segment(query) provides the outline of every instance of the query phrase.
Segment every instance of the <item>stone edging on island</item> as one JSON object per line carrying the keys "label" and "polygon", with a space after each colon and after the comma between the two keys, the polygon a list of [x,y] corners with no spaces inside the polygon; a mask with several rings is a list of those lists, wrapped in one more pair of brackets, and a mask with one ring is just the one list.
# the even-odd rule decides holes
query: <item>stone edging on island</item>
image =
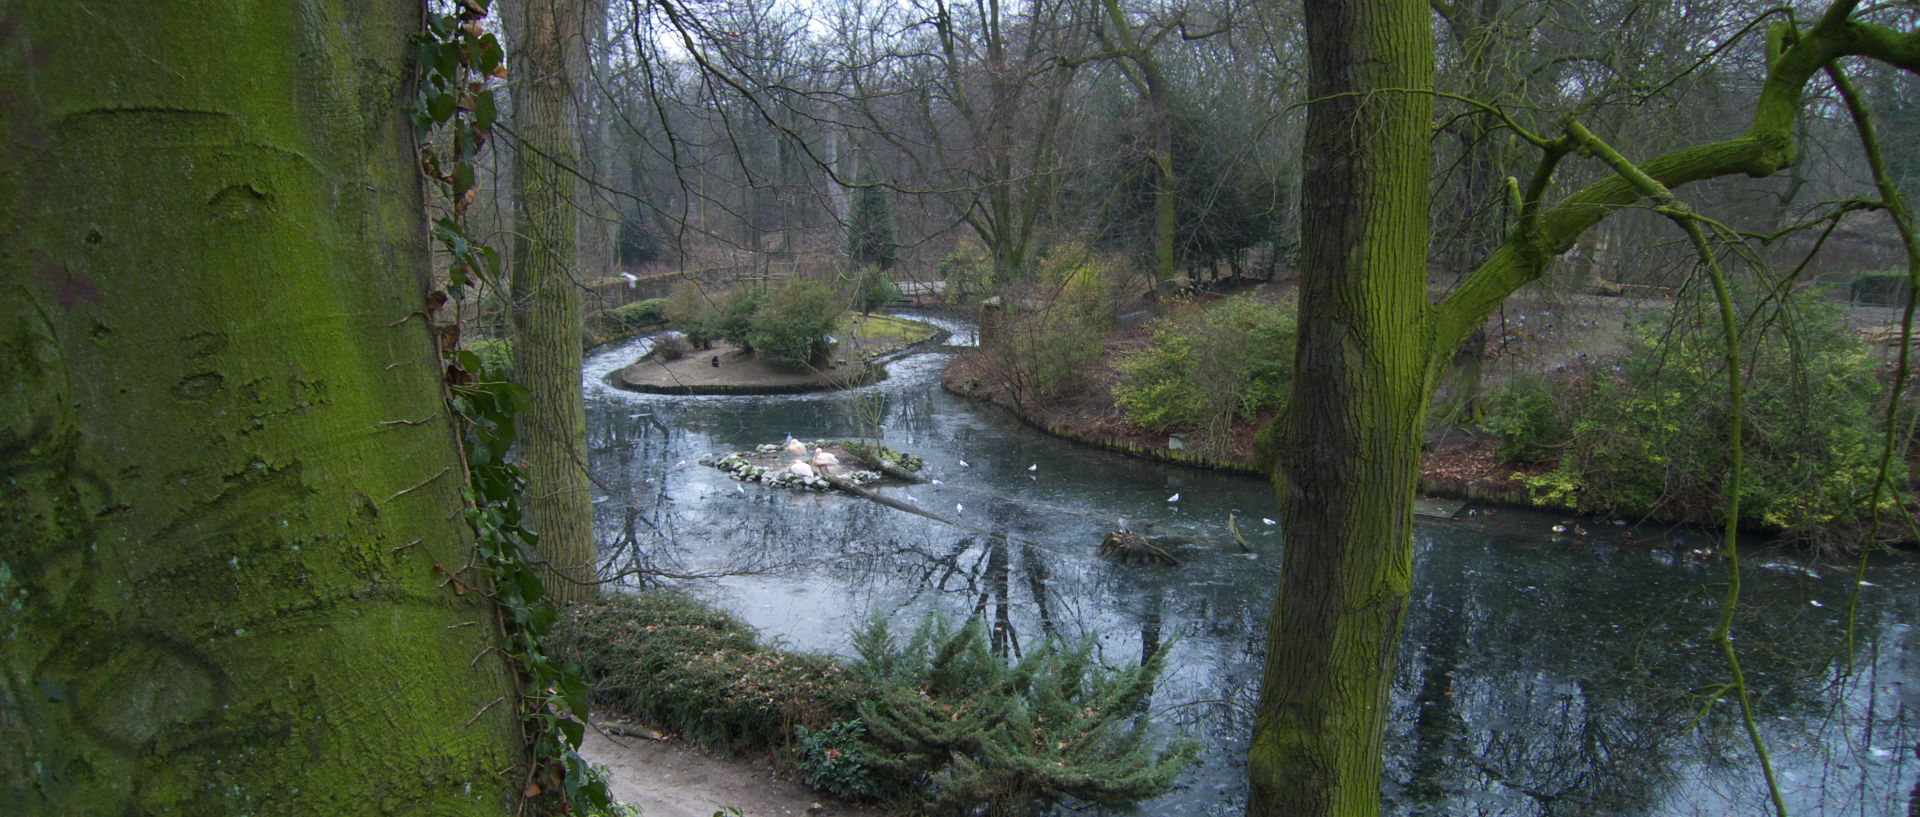
{"label": "stone edging on island", "polygon": [[616,388],[632,392],[681,396],[735,396],[797,394],[836,391],[868,385],[884,380],[887,375],[885,364],[928,347],[944,344],[952,332],[934,325],[898,316],[888,316],[893,320],[909,323],[930,330],[930,334],[923,339],[860,362],[860,369],[850,377],[835,377],[791,383],[756,383],[752,382],[691,384],[687,385],[662,385],[634,383],[623,376],[624,367],[611,373],[608,382]]}

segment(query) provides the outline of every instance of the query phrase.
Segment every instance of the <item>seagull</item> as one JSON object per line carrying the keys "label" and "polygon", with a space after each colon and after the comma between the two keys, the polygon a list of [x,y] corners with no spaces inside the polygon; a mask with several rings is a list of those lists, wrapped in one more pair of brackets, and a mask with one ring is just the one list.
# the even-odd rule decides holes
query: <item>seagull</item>
{"label": "seagull", "polygon": [[963,504],[956,503],[956,512],[963,512],[964,508]]}
{"label": "seagull", "polygon": [[1027,470],[1030,472],[1034,472],[1037,471],[1037,464],[1031,464]]}
{"label": "seagull", "polygon": [[963,459],[958,461],[961,467],[970,467],[969,463]]}
{"label": "seagull", "polygon": [[1177,503],[1180,499],[1181,495],[1177,492],[1171,496],[1167,500],[1167,502],[1172,503]]}
{"label": "seagull", "polygon": [[1262,522],[1267,525],[1274,525],[1278,523],[1275,520],[1268,518],[1262,517]]}
{"label": "seagull", "polygon": [[932,485],[943,485],[942,480],[934,479],[930,481]]}

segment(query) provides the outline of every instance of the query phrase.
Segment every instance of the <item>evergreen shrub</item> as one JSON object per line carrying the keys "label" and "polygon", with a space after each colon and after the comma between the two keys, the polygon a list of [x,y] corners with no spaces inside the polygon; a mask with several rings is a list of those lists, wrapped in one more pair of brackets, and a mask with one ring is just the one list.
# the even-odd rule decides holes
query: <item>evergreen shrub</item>
{"label": "evergreen shrub", "polygon": [[1192,761],[1198,746],[1181,740],[1161,749],[1150,738],[1144,713],[1166,651],[1159,651],[1142,666],[1122,669],[1105,668],[1094,660],[1092,640],[1064,646],[1047,640],[1015,661],[993,651],[982,620],[976,618],[957,631],[939,617],[928,618],[904,641],[895,640],[884,618],[876,616],[856,634],[857,672],[873,694],[857,706],[871,739],[875,766],[895,781],[894,793],[929,815],[1028,815],[1069,797],[1109,807],[1123,807],[1163,794]]}
{"label": "evergreen shrub", "polygon": [[1223,437],[1234,418],[1252,420],[1263,410],[1284,402],[1291,377],[1296,322],[1289,305],[1266,303],[1250,295],[1238,295],[1207,306],[1183,303],[1169,316],[1155,321],[1150,346],[1115,362],[1121,379],[1114,389],[1115,400],[1131,422],[1154,431],[1198,430],[1213,438]]}
{"label": "evergreen shrub", "polygon": [[[1834,542],[1857,530],[1872,515],[1868,502],[1880,455],[1884,393],[1875,362],[1844,323],[1838,309],[1806,291],[1764,299],[1744,291],[1736,305],[1744,327],[1741,346],[1746,410],[1743,438],[1745,467],[1741,496],[1741,521],[1818,542]],[[1705,520],[1723,508],[1730,409],[1717,309],[1709,297],[1696,296],[1675,306],[1673,326],[1644,325],[1630,336],[1628,352],[1569,407],[1570,439],[1554,470],[1528,481],[1537,501],[1597,511],[1644,513]],[[1895,471],[1893,485],[1904,485],[1903,473]]]}
{"label": "evergreen shrub", "polygon": [[839,298],[831,288],[821,283],[798,278],[790,280],[761,300],[747,322],[746,341],[763,359],[778,365],[798,368],[823,363],[827,353],[829,335],[844,309]]}
{"label": "evergreen shrub", "polygon": [[1568,415],[1555,392],[1572,388],[1571,384],[1554,382],[1540,373],[1523,372],[1489,392],[1482,403],[1481,427],[1498,438],[1497,454],[1505,462],[1516,464],[1533,464],[1549,461],[1558,455],[1572,433]]}
{"label": "evergreen shrub", "polygon": [[569,608],[549,636],[548,648],[564,660],[578,664],[598,701],[661,728],[676,731],[695,744],[728,751],[781,744],[796,726],[820,728],[855,717],[855,702],[865,695],[860,679],[830,658],[782,651],[763,644],[753,630],[732,616],[678,593],[655,591],[635,595],[606,593]]}

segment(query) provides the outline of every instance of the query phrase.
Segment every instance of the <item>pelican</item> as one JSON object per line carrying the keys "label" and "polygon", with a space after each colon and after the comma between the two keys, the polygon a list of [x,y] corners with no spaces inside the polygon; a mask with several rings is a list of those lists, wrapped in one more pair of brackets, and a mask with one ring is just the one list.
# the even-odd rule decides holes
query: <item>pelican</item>
{"label": "pelican", "polygon": [[789,433],[788,438],[784,448],[787,452],[797,457],[805,458],[808,450],[806,444],[794,438]]}
{"label": "pelican", "polygon": [[803,478],[811,478],[815,476],[814,469],[805,462],[795,461],[788,467],[788,471]]}
{"label": "pelican", "polygon": [[824,450],[817,450],[812,458],[811,463],[813,466],[824,469],[825,467],[840,465],[836,456]]}

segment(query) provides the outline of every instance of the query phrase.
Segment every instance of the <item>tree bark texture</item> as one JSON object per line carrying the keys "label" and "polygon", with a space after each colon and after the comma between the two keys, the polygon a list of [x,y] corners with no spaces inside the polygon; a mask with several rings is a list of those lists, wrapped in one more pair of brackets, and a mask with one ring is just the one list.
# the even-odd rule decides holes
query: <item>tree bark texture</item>
{"label": "tree bark texture", "polygon": [[0,8],[0,329],[0,801],[7,815],[510,814],[522,744],[507,669],[484,652],[497,643],[492,608],[478,592],[455,593],[436,568],[462,566],[471,548],[460,514],[462,474],[422,306],[428,259],[408,108],[415,88],[409,35],[421,26],[418,2],[250,4],[181,1],[76,5],[64,0],[10,0]]}
{"label": "tree bark texture", "polygon": [[1305,147],[1303,253],[1296,384],[1287,413],[1274,480],[1282,507],[1285,541],[1281,586],[1270,623],[1265,672],[1250,756],[1250,815],[1369,815],[1377,814],[1384,728],[1400,626],[1406,610],[1411,579],[1412,503],[1428,387],[1425,344],[1428,138],[1431,125],[1432,45],[1425,2],[1308,3],[1306,21],[1310,54],[1309,109]]}
{"label": "tree bark texture", "polygon": [[579,155],[575,81],[584,71],[580,0],[519,0],[509,10],[517,37],[510,43],[516,64],[513,120],[516,160],[518,235],[511,267],[516,378],[531,392],[532,406],[520,419],[517,451],[529,479],[528,526],[540,535],[539,548],[549,567],[548,588],[555,601],[569,604],[592,596],[595,576],[595,550],[580,374],[582,365],[580,287],[576,279],[578,236],[576,212],[579,188],[573,169]]}

